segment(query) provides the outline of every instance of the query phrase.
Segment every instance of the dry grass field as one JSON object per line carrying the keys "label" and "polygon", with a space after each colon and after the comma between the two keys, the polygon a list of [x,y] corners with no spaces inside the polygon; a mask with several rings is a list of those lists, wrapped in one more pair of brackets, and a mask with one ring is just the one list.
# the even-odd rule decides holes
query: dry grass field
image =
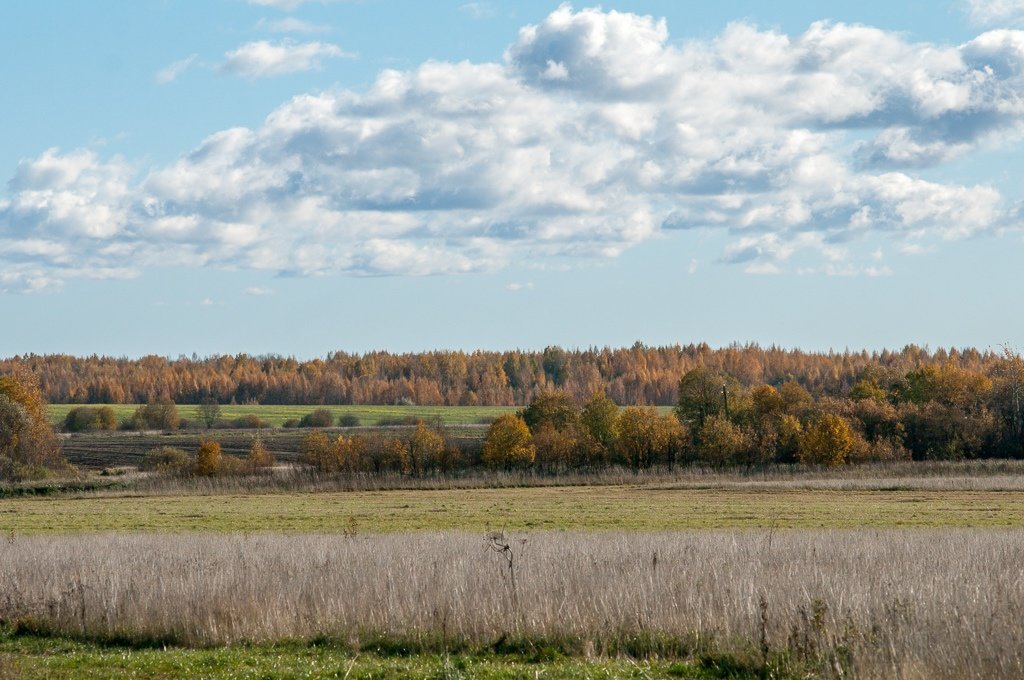
{"label": "dry grass field", "polygon": [[0,617],[26,628],[85,639],[195,645],[257,643],[286,639],[322,639],[354,653],[476,653],[506,649],[542,651],[549,656],[658,658],[690,661],[727,656],[748,673],[732,676],[904,678],[1007,678],[1024,676],[1024,578],[1024,532],[987,530],[761,531],[515,533],[489,542],[484,535],[455,532],[388,535],[263,535],[203,536],[113,535],[9,538],[0,556]]}

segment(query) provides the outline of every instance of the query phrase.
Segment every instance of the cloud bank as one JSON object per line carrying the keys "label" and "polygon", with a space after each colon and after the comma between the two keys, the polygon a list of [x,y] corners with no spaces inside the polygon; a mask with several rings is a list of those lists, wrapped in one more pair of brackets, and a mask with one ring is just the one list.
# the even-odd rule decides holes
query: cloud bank
{"label": "cloud bank", "polygon": [[[937,240],[968,237],[1016,225],[1019,215],[994,188],[923,180],[920,171],[1021,136],[1024,119],[1024,32],[994,29],[960,46],[914,43],[897,33],[859,25],[816,23],[794,37],[738,22],[712,40],[672,43],[666,23],[647,16],[562,6],[540,23],[522,28],[501,63],[428,62],[411,71],[383,71],[368,92],[334,91],[295,97],[271,113],[260,127],[219,130],[169,167],[139,168],[121,158],[103,159],[90,150],[48,151],[19,165],[0,204],[0,288],[42,290],[77,276],[126,276],[152,265],[246,267],[288,274],[419,275],[494,270],[514,261],[613,256],[669,230],[710,229],[730,235],[720,259],[753,272],[779,271],[798,251],[811,254],[829,271],[849,271],[843,260],[847,243],[885,241],[922,250]],[[229,55],[230,68],[253,79],[336,55],[322,44],[302,55],[275,52],[271,43],[252,43]]]}

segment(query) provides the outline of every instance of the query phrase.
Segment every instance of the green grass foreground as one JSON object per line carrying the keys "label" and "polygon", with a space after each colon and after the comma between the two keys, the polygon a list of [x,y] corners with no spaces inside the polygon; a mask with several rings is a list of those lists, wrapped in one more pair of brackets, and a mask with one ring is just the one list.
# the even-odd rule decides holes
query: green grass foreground
{"label": "green grass foreground", "polygon": [[489,530],[612,530],[645,531],[742,528],[1007,528],[1024,526],[1024,493],[1005,491],[850,490],[756,489],[680,489],[621,485],[603,486],[464,489],[186,495],[96,495],[0,498],[0,533],[35,534],[123,531],[312,532],[385,533],[448,530],[483,532]]}
{"label": "green grass foreground", "polygon": [[261,646],[236,646],[205,649],[139,647],[83,642],[65,638],[15,633],[9,629],[0,631],[0,678],[39,679],[95,677],[112,678],[282,678],[417,679],[424,678],[502,680],[544,678],[588,679],[609,678],[688,678],[698,679],[762,677],[759,672],[727,658],[707,658],[688,662],[636,660],[625,658],[589,660],[565,657],[553,652],[499,654],[489,653],[453,654],[428,653],[408,654],[375,651],[355,653],[341,645],[290,643]]}

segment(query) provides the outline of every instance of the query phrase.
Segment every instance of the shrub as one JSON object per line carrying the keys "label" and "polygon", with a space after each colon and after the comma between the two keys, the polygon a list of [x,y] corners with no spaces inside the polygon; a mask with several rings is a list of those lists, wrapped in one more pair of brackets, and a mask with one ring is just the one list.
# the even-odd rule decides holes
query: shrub
{"label": "shrub", "polygon": [[146,453],[140,466],[142,470],[165,473],[181,473],[187,470],[191,463],[189,456],[185,451],[175,447],[159,447]]}
{"label": "shrub", "polygon": [[314,411],[302,417],[298,425],[300,427],[317,427],[321,428],[332,427],[334,420],[330,410],[323,408]]}
{"label": "shrub", "polygon": [[333,472],[339,469],[338,461],[329,438],[322,432],[313,432],[305,436],[300,446],[299,455],[300,461],[322,472]]}
{"label": "shrub", "polygon": [[202,476],[213,476],[221,472],[222,456],[221,447],[218,442],[211,440],[205,440],[201,443],[197,452],[195,464],[195,473]]}
{"label": "shrub", "polygon": [[290,418],[285,420],[282,424],[282,428],[298,428],[300,425],[300,420],[296,418]]}
{"label": "shrub", "polygon": [[118,428],[118,423],[115,412],[110,406],[92,407],[82,406],[70,410],[65,418],[64,429],[69,432],[78,432],[104,430],[114,430]]}
{"label": "shrub", "polygon": [[181,421],[174,402],[168,399],[163,399],[158,401],[152,400],[137,409],[132,418],[133,429],[142,430],[174,430],[179,428]]}
{"label": "shrub", "polygon": [[359,417],[353,414],[341,414],[338,419],[338,426],[343,428],[356,427],[360,426],[360,421]]}
{"label": "shrub", "polygon": [[445,458],[446,443],[442,434],[426,425],[421,419],[409,440],[409,472],[415,475],[422,474],[426,469],[435,468],[447,469]]}
{"label": "shrub", "polygon": [[247,462],[250,468],[256,469],[272,467],[276,462],[273,456],[269,451],[261,438],[255,437],[251,443],[247,459]]}
{"label": "shrub", "polygon": [[231,421],[233,427],[239,429],[261,429],[270,427],[269,423],[263,420],[254,414],[248,414],[237,417]]}

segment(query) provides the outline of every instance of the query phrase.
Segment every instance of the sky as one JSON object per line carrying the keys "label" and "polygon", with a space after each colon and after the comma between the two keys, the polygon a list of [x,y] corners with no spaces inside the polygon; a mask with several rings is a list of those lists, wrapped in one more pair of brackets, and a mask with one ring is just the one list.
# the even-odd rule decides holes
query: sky
{"label": "sky", "polygon": [[336,351],[541,348],[750,342],[818,350],[1024,345],[1020,266],[1024,243],[1024,0],[696,3],[661,0],[563,4],[530,0],[246,0],[39,1],[6,5],[0,28],[0,183],[0,354],[148,355],[278,354],[309,358]]}

